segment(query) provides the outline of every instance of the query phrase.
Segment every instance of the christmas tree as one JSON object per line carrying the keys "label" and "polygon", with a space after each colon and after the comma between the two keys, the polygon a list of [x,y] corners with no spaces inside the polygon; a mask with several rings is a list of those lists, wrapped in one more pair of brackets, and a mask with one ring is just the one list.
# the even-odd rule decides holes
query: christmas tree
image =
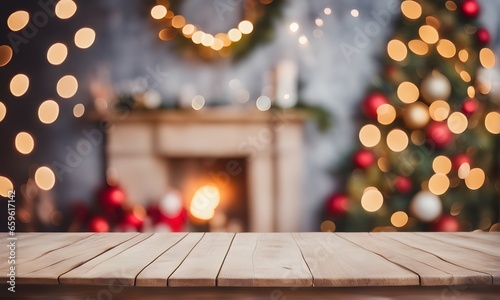
{"label": "christmas tree", "polygon": [[481,5],[474,0],[457,1],[445,0],[420,1],[406,0],[401,3],[402,15],[393,38],[388,42],[384,71],[379,81],[366,96],[362,105],[364,123],[359,132],[360,148],[353,156],[351,170],[345,184],[345,190],[333,194],[326,202],[326,217],[321,226],[322,231],[437,231],[498,230],[500,182],[498,174],[500,119],[499,99],[489,96],[492,83],[483,75],[485,70],[493,68],[495,61],[494,53],[488,48],[490,33],[477,23]]}

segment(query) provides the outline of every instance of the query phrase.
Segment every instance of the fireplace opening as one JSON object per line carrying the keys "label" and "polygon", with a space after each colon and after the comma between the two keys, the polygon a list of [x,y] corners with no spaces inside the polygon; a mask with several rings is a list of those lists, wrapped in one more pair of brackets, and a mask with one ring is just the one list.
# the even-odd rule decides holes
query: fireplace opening
{"label": "fireplace opening", "polygon": [[249,231],[249,223],[247,163],[245,158],[234,158],[169,157],[168,162],[169,176],[169,185],[180,192],[185,206],[188,210],[191,231],[221,231],[234,232]]}

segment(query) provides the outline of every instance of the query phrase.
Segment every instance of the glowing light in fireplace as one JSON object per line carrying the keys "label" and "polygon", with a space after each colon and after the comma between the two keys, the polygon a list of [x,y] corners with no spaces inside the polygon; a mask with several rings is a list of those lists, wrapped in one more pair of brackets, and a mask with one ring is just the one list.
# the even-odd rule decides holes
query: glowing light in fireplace
{"label": "glowing light in fireplace", "polygon": [[207,185],[199,188],[195,193],[192,199],[190,206],[190,212],[193,217],[203,220],[208,220],[212,219],[214,215],[215,209],[218,205],[220,200],[220,193],[218,189],[213,186]]}

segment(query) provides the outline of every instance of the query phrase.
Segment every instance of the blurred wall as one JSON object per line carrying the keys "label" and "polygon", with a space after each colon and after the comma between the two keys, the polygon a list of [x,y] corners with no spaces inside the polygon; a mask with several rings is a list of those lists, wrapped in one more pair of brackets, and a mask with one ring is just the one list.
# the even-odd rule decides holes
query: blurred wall
{"label": "blurred wall", "polygon": [[[327,172],[347,158],[357,141],[357,126],[354,120],[362,97],[380,69],[380,55],[384,54],[386,43],[393,30],[392,24],[399,16],[390,11],[393,0],[368,1],[364,0],[309,1],[289,0],[283,9],[283,16],[276,24],[276,38],[270,43],[260,46],[242,61],[234,65],[226,61],[207,63],[180,60],[168,43],[157,40],[158,29],[152,21],[149,12],[152,1],[128,0],[102,0],[98,1],[77,1],[79,11],[67,22],[52,17],[27,44],[22,45],[10,64],[0,69],[0,98],[8,108],[6,119],[0,123],[0,136],[4,143],[0,149],[0,175],[7,175],[17,188],[33,173],[33,164],[50,164],[56,161],[64,162],[68,154],[77,147],[80,140],[86,138],[84,132],[96,127],[95,122],[86,118],[76,119],[71,115],[75,103],[84,103],[89,110],[92,102],[88,90],[89,83],[99,69],[109,70],[114,86],[119,87],[138,80],[146,81],[160,91],[167,104],[173,104],[183,84],[193,84],[209,103],[230,103],[234,101],[227,89],[230,79],[238,79],[251,95],[250,104],[260,95],[264,76],[280,59],[287,58],[297,62],[301,87],[299,98],[308,103],[322,106],[332,114],[334,123],[326,133],[319,132],[313,124],[308,124],[305,131],[306,147],[304,179],[303,216],[300,221],[302,230],[318,230],[318,217],[325,199],[340,183]],[[92,153],[64,175],[54,190],[60,206],[64,208],[73,200],[93,201],[95,190],[104,183],[103,150],[101,142],[92,149]],[[60,41],[71,43],[75,31],[86,26],[94,28],[98,36],[95,43],[90,49],[82,50],[70,45],[68,61],[57,68],[47,64],[45,57],[48,46]],[[490,32],[498,50],[500,39],[500,23],[497,15],[500,10],[500,1],[481,0],[482,10],[481,21]],[[385,23],[380,17],[389,16],[388,23],[379,26],[380,32],[356,53],[347,57],[339,46],[343,43],[354,44],[354,38],[370,22]],[[37,116],[38,104],[47,99],[56,99],[60,104],[60,118],[51,126],[40,126]],[[70,100],[57,99],[55,89],[56,81],[65,74],[75,74],[80,83],[78,95]],[[33,133],[36,139],[34,154],[23,157],[15,150],[12,141],[19,130]],[[32,80],[29,92],[21,99],[14,99],[10,94],[8,84],[13,75],[26,72]],[[214,11],[214,1],[187,0],[184,14],[189,18],[201,18],[209,11]],[[21,8],[34,12],[41,8],[34,0],[5,2],[0,9],[0,19],[5,20],[14,11]],[[237,10],[225,12],[222,19],[215,15],[209,21],[216,30],[226,22],[237,23],[240,17]],[[324,20],[322,37],[318,38],[313,35],[316,17]],[[1,25],[0,44],[7,44],[5,21]],[[300,25],[298,32],[292,33],[288,27],[294,21]],[[308,45],[300,45],[297,38],[302,35],[308,36]],[[323,11],[326,6],[332,9],[331,15],[325,15]],[[358,18],[351,15],[351,9],[359,10]]]}

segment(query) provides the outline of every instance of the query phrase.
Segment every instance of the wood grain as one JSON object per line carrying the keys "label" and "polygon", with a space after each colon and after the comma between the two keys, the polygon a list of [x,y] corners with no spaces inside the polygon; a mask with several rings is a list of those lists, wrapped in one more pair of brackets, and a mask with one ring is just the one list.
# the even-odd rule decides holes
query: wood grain
{"label": "wood grain", "polygon": [[282,287],[291,286],[297,287],[302,286],[312,286],[312,276],[293,237],[290,233],[238,233],[235,237],[220,272],[217,281],[217,286],[241,286],[250,287],[257,286],[261,287],[270,286]]}
{"label": "wood grain", "polygon": [[216,279],[225,257],[229,249],[235,233],[206,233],[198,244],[194,247],[186,258],[176,271],[168,278],[168,286],[216,286]]}
{"label": "wood grain", "polygon": [[[73,244],[46,253],[30,261],[25,262],[22,259],[17,266],[18,274],[18,283],[24,284],[35,283],[58,284],[58,277],[62,274],[86,262],[138,234],[136,233],[124,233],[116,234],[105,233],[101,234],[94,234]],[[45,243],[50,243],[50,241],[45,241]]]}
{"label": "wood grain", "polygon": [[78,267],[69,271],[59,277],[59,282],[62,284],[85,284],[92,282],[88,280],[89,274],[93,272],[91,270],[95,268],[99,269],[101,267],[98,265],[105,263],[114,257],[144,240],[151,237],[152,233],[148,233],[144,234],[139,234],[128,240],[120,244],[108,251],[100,255]]}
{"label": "wood grain", "polygon": [[500,244],[500,233],[498,232],[456,232],[452,234],[468,238],[475,239],[487,240],[488,241]]}
{"label": "wood grain", "polygon": [[[448,285],[485,285],[491,283],[491,275],[479,272],[478,272],[464,268],[443,260],[436,256],[423,250],[411,247],[403,243],[391,239],[379,233],[371,233],[369,234],[382,243],[383,247],[386,251],[395,255],[403,254],[412,258],[412,259],[451,275],[451,281]],[[421,284],[426,285],[426,275],[422,276],[418,271],[416,271],[421,277]],[[414,265],[408,265],[404,264],[405,267],[411,269]]]}
{"label": "wood grain", "polygon": [[136,277],[136,286],[167,286],[167,281],[170,276],[180,265],[204,235],[203,233],[190,233],[176,244],[162,254],[154,261],[150,264]]}
{"label": "wood grain", "polygon": [[418,275],[389,261],[334,234],[330,233],[293,233],[294,236],[310,269],[314,279],[314,286],[358,286],[419,285],[419,279]]}
{"label": "wood grain", "polygon": [[431,233],[433,234],[425,233],[416,233],[425,237],[434,239],[453,245],[477,251],[494,256],[499,257],[500,260],[500,243],[496,243],[489,240],[477,238],[470,238],[458,235],[442,232],[444,233]]}
{"label": "wood grain", "polygon": [[112,257],[104,261],[92,268],[88,268],[83,265],[69,273],[65,277],[71,278],[73,284],[109,285],[111,283],[118,286],[133,286],[135,283],[135,278],[139,273],[159,256],[181,240],[187,233],[155,233],[145,239]]}
{"label": "wood grain", "polygon": [[395,233],[391,234],[385,233],[379,233],[381,234],[408,245],[428,252],[435,255],[444,260],[464,268],[491,275],[492,279],[491,283],[496,284],[500,284],[500,261],[497,257],[473,250],[445,243],[437,240],[413,233]]}

